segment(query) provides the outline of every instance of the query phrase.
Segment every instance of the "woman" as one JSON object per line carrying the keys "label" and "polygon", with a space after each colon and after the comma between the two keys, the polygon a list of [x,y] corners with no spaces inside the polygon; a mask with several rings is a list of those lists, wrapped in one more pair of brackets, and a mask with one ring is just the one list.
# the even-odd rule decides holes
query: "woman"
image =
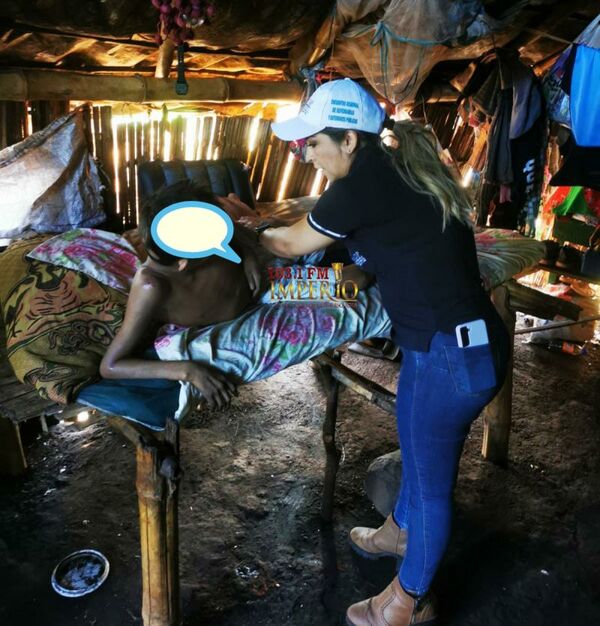
{"label": "woman", "polygon": [[345,243],[355,264],[376,279],[393,326],[392,338],[404,353],[397,394],[397,420],[403,463],[402,485],[394,511],[379,529],[353,528],[350,534],[351,545],[369,559],[384,556],[404,557],[398,575],[381,594],[348,607],[347,623],[354,626],[400,626],[430,622],[434,617],[433,605],[425,597],[448,542],[451,527],[452,499],[462,447],[471,424],[502,384],[510,351],[508,333],[483,288],[479,273],[468,198],[438,157],[432,135],[416,123],[397,123],[392,127],[399,147],[393,150],[382,145],[379,138],[385,116],[377,101],[353,81],[347,79],[323,84],[305,104],[297,118],[273,125],[274,134],[285,140],[305,140],[306,160],[322,170],[330,183],[310,215],[289,228],[260,228],[260,243],[276,255],[293,257],[323,248],[340,239]]}

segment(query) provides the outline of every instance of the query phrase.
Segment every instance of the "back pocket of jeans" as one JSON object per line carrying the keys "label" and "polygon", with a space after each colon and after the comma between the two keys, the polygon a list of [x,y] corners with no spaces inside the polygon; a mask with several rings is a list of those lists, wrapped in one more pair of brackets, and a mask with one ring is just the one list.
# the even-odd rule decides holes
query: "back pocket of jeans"
{"label": "back pocket of jeans", "polygon": [[496,387],[497,381],[492,351],[489,344],[464,348],[456,346],[445,346],[446,354],[450,371],[456,388],[459,393],[470,394],[482,392]]}

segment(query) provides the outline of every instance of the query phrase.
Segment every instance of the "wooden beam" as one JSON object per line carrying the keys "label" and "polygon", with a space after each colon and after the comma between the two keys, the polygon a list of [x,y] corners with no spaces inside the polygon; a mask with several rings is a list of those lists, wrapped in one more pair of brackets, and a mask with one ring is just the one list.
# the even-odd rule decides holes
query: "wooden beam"
{"label": "wooden beam", "polygon": [[298,102],[303,90],[299,84],[291,82],[258,81],[221,78],[189,79],[189,93],[185,96],[178,96],[175,91],[175,79],[161,79],[139,76],[98,76],[72,72],[29,70],[8,70],[0,74],[0,92],[3,100],[14,101],[39,100],[77,100],[100,101],[149,102],[182,101],[207,102],[250,102],[259,101],[282,102]]}
{"label": "wooden beam", "polygon": [[[0,40],[0,52],[4,53],[11,48],[18,46],[29,38],[31,37],[31,33],[23,33],[11,39],[5,36]],[[14,34],[13,31],[8,31],[10,32],[6,34]]]}
{"label": "wooden beam", "polygon": [[331,376],[356,393],[363,396],[372,403],[390,414],[395,415],[395,394],[389,391],[377,383],[361,375],[335,360],[329,355],[324,353],[313,360],[322,366],[327,366],[331,367]]}
{"label": "wooden beam", "polygon": [[538,326],[523,328],[515,331],[514,335],[529,334],[537,332],[545,332],[559,328],[574,326],[583,326],[590,322],[600,320],[600,315],[593,315],[595,316],[586,317],[573,321],[564,321],[545,324],[542,326]]}
{"label": "wooden beam", "polygon": [[[316,362],[320,368],[327,395],[326,412],[322,428],[322,437],[326,455],[326,462],[321,507],[321,516],[324,521],[330,522],[333,514],[333,500],[337,473],[341,456],[341,450],[337,447],[335,438],[337,418],[338,402],[340,383],[332,375],[332,367],[328,365],[321,365],[317,359]],[[331,359],[339,365],[341,362],[341,353],[335,350]]]}
{"label": "wooden beam", "polygon": [[518,283],[514,279],[504,283],[510,298],[510,306],[513,311],[518,311],[545,319],[552,319],[557,315],[561,315],[570,319],[577,320],[582,310],[580,306],[566,300],[552,296]]}
{"label": "wooden beam", "polygon": [[179,626],[179,612],[178,581],[171,580],[173,559],[168,550],[174,548],[170,545],[168,523],[174,519],[168,515],[172,508],[169,504],[169,483],[160,473],[162,459],[158,448],[153,446],[139,445],[136,449],[137,468],[136,489],[137,487],[140,524],[140,537],[142,564],[142,618],[144,626]]}
{"label": "wooden beam", "polygon": [[[86,39],[95,42],[101,42],[123,46],[148,49],[150,53],[157,50],[158,46],[155,42],[140,39],[122,38],[77,32],[46,28],[24,23],[0,19],[0,30],[9,30],[22,33],[28,37],[33,33],[58,36],[62,38]],[[247,58],[258,60],[287,61],[288,55],[287,50],[278,50],[243,52],[232,50],[216,50],[200,46],[191,45],[188,49],[189,54],[223,55]]]}
{"label": "wooden beam", "polygon": [[[525,32],[536,35],[536,39],[540,37],[547,38],[557,42],[562,43],[568,46],[574,42],[568,40],[561,37],[558,37],[547,32],[538,29],[526,27],[522,30]],[[531,40],[530,43],[535,40]]]}

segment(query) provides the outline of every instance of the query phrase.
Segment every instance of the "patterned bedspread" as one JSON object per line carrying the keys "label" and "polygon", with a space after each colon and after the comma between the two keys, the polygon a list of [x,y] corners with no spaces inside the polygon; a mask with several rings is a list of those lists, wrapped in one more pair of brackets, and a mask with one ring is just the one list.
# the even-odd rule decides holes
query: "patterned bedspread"
{"label": "patterned bedspread", "polygon": [[[388,337],[391,329],[389,318],[382,305],[379,289],[375,286],[359,293],[355,302],[344,304],[332,302],[296,303],[284,302],[259,305],[235,320],[200,330],[186,329],[163,335],[155,343],[155,348],[161,360],[192,360],[211,365],[229,374],[239,383],[247,383],[273,376],[283,369],[300,363],[345,343],[375,337]],[[177,418],[183,417],[199,400],[196,389],[188,383],[182,383]]]}
{"label": "patterned bedspread", "polygon": [[81,388],[99,379],[99,365],[105,351],[115,335],[123,319],[127,296],[94,280],[85,274],[52,264],[27,258],[26,254],[49,237],[45,235],[14,243],[0,255],[0,301],[6,333],[8,359],[18,380],[34,385],[41,396],[65,404],[73,401]]}

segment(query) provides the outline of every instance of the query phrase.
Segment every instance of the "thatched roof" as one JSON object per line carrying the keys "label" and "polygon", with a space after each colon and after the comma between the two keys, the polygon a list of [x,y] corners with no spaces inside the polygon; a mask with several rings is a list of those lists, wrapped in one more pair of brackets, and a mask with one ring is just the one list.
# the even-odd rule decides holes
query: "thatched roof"
{"label": "thatched roof", "polygon": [[[3,2],[0,11],[0,68],[82,71],[97,74],[161,76],[159,50],[154,40],[158,13],[149,0],[14,0]],[[187,77],[233,77],[253,80],[288,81],[301,64],[320,58],[326,59],[324,70],[334,76],[362,77],[360,65],[340,37],[332,39],[336,34],[333,13],[337,3],[326,0],[213,0],[217,12],[210,22],[195,27],[186,58]],[[493,38],[487,37],[470,45],[452,47],[432,69],[425,85],[426,89],[444,89],[451,94],[450,81],[467,67],[471,60],[479,58],[495,45],[508,46],[519,51],[522,58],[539,70],[544,70],[553,59],[590,21],[600,10],[599,0],[560,0],[500,1],[494,0],[482,2],[489,16],[505,19],[502,28]],[[376,9],[367,19],[374,21],[387,2],[375,0],[345,1],[346,6],[353,4]],[[172,56],[166,55],[166,65],[170,64]]]}

